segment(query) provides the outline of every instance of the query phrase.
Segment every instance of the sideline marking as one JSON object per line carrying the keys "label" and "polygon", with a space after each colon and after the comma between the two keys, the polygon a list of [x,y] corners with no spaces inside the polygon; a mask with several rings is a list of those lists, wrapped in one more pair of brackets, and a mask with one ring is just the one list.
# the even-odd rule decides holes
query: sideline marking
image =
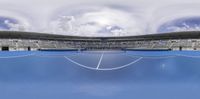
{"label": "sideline marking", "polygon": [[104,52],[102,53],[97,66],[96,69],[99,69],[99,67],[102,61],[104,54]]}
{"label": "sideline marking", "polygon": [[[34,54],[36,55],[34,56],[41,57],[53,58],[57,58],[60,57],[58,58],[63,57],[66,55],[54,54],[56,55],[38,55]],[[77,54],[71,54],[73,55],[67,55],[70,57],[79,55]]]}
{"label": "sideline marking", "polygon": [[22,57],[33,56],[36,54],[34,53],[31,54],[23,55],[12,56],[0,57],[0,59],[15,58],[19,58]]}
{"label": "sideline marking", "polygon": [[168,55],[164,56],[166,55],[160,56],[148,56],[140,55],[142,56],[138,55],[128,55],[126,54],[124,55],[132,58],[139,57],[141,57],[149,59],[156,59],[169,58],[173,58],[179,56],[177,55]]}
{"label": "sideline marking", "polygon": [[181,54],[177,54],[177,56],[183,57],[196,58],[200,58],[199,54],[198,56],[194,56]]}

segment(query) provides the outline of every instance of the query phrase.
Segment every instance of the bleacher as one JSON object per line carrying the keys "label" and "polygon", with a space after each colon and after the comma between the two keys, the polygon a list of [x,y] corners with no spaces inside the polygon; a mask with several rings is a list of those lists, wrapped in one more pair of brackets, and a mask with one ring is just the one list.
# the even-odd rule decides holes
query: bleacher
{"label": "bleacher", "polygon": [[139,36],[117,37],[83,37],[71,36],[57,35],[49,34],[31,33],[17,32],[5,31],[1,31],[0,34],[0,45],[1,49],[5,49],[9,48],[9,50],[28,50],[49,49],[81,49],[96,50],[125,49],[161,49],[182,50],[200,50],[200,32],[189,32],[171,33],[161,34],[145,35]]}

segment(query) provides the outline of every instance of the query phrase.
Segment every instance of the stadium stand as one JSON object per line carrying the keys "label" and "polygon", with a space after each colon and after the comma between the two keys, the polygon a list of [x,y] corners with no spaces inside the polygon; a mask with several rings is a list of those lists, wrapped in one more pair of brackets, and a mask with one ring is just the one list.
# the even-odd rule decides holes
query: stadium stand
{"label": "stadium stand", "polygon": [[91,37],[71,36],[61,35],[51,34],[39,33],[27,32],[5,31],[0,31],[0,46],[1,50],[11,50],[9,51],[27,50],[78,50],[117,50],[127,49],[132,50],[200,50],[200,32],[196,31],[184,32],[178,32],[170,33],[156,34],[142,35],[136,36],[114,37]]}

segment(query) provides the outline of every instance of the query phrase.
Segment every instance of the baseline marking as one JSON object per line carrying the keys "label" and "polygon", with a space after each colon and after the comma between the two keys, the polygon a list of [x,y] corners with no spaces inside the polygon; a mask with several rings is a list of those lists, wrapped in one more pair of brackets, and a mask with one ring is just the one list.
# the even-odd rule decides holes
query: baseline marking
{"label": "baseline marking", "polygon": [[116,70],[124,68],[129,66],[141,60],[142,59],[144,58],[142,57],[139,58],[130,63],[119,67],[111,68],[99,69],[97,70]]}
{"label": "baseline marking", "polygon": [[130,63],[119,67],[112,68],[108,68],[102,69],[104,68],[97,68],[99,69],[95,68],[89,67],[85,65],[79,63],[71,59],[66,56],[64,56],[64,58],[77,65],[81,67],[82,67],[93,70],[99,70],[104,71],[115,70],[127,67],[137,62],[138,62],[144,58],[142,57],[141,57],[135,60]]}
{"label": "baseline marking", "polygon": [[63,57],[65,58],[71,62],[79,66],[89,69],[96,70],[96,68],[89,67],[79,63],[71,59],[66,56]]}

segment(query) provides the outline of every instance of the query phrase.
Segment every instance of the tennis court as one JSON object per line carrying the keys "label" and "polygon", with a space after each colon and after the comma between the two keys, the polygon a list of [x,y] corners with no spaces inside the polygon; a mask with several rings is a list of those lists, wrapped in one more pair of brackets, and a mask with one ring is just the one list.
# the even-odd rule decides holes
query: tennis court
{"label": "tennis court", "polygon": [[189,98],[196,99],[200,97],[199,93],[200,89],[200,51],[20,51],[15,52],[0,52],[0,99],[72,99],[187,99]]}

